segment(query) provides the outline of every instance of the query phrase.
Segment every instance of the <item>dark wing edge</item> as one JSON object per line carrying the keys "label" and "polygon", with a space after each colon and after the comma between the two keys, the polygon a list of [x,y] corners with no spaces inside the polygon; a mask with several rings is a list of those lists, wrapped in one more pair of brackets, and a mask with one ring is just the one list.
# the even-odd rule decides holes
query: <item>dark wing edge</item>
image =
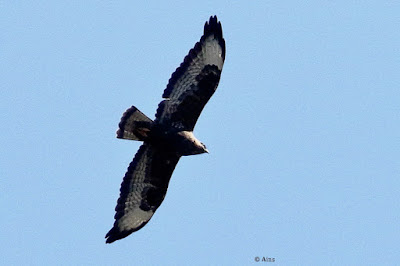
{"label": "dark wing edge", "polygon": [[112,229],[106,235],[106,243],[110,243],[123,238],[140,229],[146,225],[162,202],[165,196],[171,176],[179,160],[180,156],[172,153],[166,153],[155,149],[152,145],[145,143],[140,147],[133,160],[130,164],[121,184],[120,195],[115,209],[116,213],[114,217],[115,221]]}
{"label": "dark wing edge", "polygon": [[185,58],[183,62],[172,75],[166,88],[163,94],[164,99],[159,105],[156,114],[155,122],[183,130],[192,131],[204,107],[215,91],[218,85],[225,58],[225,41],[222,34],[222,26],[215,15],[204,25],[204,34]]}
{"label": "dark wing edge", "polygon": [[163,93],[162,97],[168,99],[174,87],[178,80],[182,77],[194,60],[202,50],[202,46],[206,39],[212,35],[214,35],[214,38],[218,40],[219,45],[222,50],[222,55],[223,62],[225,59],[226,48],[225,45],[225,41],[223,37],[222,28],[220,21],[218,21],[217,16],[211,16],[208,22],[205,23],[204,28],[204,33],[199,42],[196,43],[194,47],[190,50],[188,54],[184,59],[184,60],[181,64],[175,71],[172,75],[166,88]]}
{"label": "dark wing edge", "polygon": [[170,126],[184,130],[193,131],[195,125],[200,115],[206,104],[214,93],[219,81],[221,72],[216,65],[206,65],[199,75],[196,77],[197,85],[191,87],[193,88],[180,97],[179,101],[165,100],[160,103],[157,111],[156,120],[163,117],[162,123],[170,123]]}

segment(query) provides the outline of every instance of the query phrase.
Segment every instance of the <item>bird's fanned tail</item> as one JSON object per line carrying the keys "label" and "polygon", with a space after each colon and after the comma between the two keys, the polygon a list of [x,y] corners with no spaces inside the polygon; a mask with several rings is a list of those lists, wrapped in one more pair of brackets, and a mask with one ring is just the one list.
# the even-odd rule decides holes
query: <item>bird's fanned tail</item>
{"label": "bird's fanned tail", "polygon": [[146,140],[151,129],[153,121],[145,115],[139,110],[134,106],[133,106],[128,109],[124,113],[119,124],[119,128],[117,131],[117,138],[142,141]]}

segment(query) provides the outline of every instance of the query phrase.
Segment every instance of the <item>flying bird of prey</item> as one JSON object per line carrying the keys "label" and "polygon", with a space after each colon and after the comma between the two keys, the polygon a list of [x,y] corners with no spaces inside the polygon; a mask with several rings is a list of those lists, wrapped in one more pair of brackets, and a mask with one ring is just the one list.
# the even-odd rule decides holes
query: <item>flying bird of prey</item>
{"label": "flying bird of prey", "polygon": [[154,122],[133,106],[124,113],[121,119],[117,133],[117,138],[144,141],[129,166],[121,184],[120,193],[116,208],[115,221],[113,227],[106,235],[106,243],[110,243],[123,238],[145,226],[162,202],[166,194],[170,178],[181,156],[200,154],[207,152],[206,146],[193,136],[193,130],[200,114],[206,104],[215,91],[218,85],[225,57],[225,41],[222,34],[221,24],[214,15],[205,23],[203,36],[189,52],[182,63],[172,75],[162,96],[164,99],[159,104]]}

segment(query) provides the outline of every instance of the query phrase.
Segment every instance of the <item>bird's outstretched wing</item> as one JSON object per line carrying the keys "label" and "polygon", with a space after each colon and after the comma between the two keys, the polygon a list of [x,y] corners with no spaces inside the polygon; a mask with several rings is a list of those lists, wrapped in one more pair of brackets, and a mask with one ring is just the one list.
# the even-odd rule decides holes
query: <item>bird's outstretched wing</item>
{"label": "bird's outstretched wing", "polygon": [[160,103],[156,114],[156,118],[155,122],[165,125],[172,126],[178,129],[192,131],[203,108],[215,91],[218,85],[225,57],[225,41],[222,34],[222,28],[215,15],[204,25],[204,34],[185,58],[183,62],[172,75],[166,88],[163,94],[164,100]]}
{"label": "bird's outstretched wing", "polygon": [[133,160],[129,166],[121,185],[120,194],[116,207],[115,222],[113,227],[106,235],[106,243],[111,243],[127,236],[133,232],[142,228],[151,218],[156,210],[162,202],[166,194],[170,178],[180,157],[173,153],[167,153],[159,150],[149,144],[145,143],[140,147]]}

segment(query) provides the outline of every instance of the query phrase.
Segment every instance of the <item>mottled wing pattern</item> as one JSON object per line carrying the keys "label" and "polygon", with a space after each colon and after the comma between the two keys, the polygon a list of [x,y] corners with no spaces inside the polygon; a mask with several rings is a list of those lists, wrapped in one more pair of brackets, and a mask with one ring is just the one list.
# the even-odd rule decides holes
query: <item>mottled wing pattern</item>
{"label": "mottled wing pattern", "polygon": [[121,185],[120,194],[116,207],[115,222],[113,227],[106,235],[106,243],[111,243],[117,240],[125,237],[133,232],[142,228],[151,218],[156,210],[160,205],[165,197],[171,175],[180,157],[173,153],[168,153],[158,150],[151,145],[145,143],[140,147],[133,160],[129,166]]}
{"label": "mottled wing pattern", "polygon": [[172,126],[179,129],[192,131],[203,108],[215,91],[218,85],[225,57],[225,41],[223,38],[221,24],[214,15],[204,26],[204,34],[198,42],[185,58],[183,62],[172,75],[166,88],[163,94],[164,100],[160,103],[156,114],[156,123]]}

